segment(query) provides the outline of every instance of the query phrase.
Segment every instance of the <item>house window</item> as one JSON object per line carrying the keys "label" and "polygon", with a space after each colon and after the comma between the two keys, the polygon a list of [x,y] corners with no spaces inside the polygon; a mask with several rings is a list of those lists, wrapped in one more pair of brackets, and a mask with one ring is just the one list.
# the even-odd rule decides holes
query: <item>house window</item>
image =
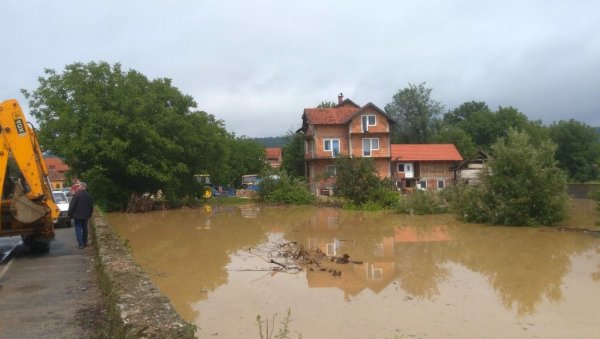
{"label": "house window", "polygon": [[327,170],[326,168],[327,176],[330,177],[335,177],[336,175],[336,167],[333,165],[327,165]]}
{"label": "house window", "polygon": [[324,151],[327,151],[332,152],[332,156],[335,157],[340,154],[340,140],[338,139],[324,139],[323,143],[324,145]]}
{"label": "house window", "polygon": [[375,126],[376,124],[376,119],[375,115],[362,115],[361,118],[362,124],[362,128],[363,132],[368,132],[368,127],[371,126]]}
{"label": "house window", "polygon": [[412,164],[408,164],[400,163],[398,165],[398,172],[412,172],[411,165]]}
{"label": "house window", "polygon": [[363,141],[363,156],[368,157],[370,157],[373,150],[379,150],[379,139],[377,138],[364,138]]}
{"label": "house window", "polygon": [[423,180],[419,182],[421,190],[422,189],[426,189],[427,187],[427,181]]}
{"label": "house window", "polygon": [[439,180],[438,179],[437,184],[438,189],[443,189],[445,186],[445,181],[443,180]]}

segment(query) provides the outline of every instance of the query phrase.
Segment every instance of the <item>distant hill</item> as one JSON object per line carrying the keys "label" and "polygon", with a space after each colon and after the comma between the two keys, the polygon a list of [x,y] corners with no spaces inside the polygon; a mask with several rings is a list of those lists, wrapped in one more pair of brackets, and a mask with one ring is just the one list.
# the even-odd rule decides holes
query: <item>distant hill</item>
{"label": "distant hill", "polygon": [[287,145],[287,139],[284,135],[279,137],[272,137],[252,138],[252,139],[261,144],[265,147],[283,147],[286,143]]}
{"label": "distant hill", "polygon": [[600,127],[595,127],[596,132],[600,134]]}

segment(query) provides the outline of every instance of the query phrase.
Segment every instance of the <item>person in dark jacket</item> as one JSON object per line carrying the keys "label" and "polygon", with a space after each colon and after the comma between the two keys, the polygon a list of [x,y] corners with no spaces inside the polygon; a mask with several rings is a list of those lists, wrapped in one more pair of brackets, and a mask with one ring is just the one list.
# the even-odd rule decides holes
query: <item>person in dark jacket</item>
{"label": "person in dark jacket", "polygon": [[88,221],[91,217],[93,212],[93,199],[87,191],[85,182],[79,182],[77,191],[73,197],[69,205],[68,214],[69,218],[74,219],[76,235],[80,250],[81,249],[87,246],[88,234]]}

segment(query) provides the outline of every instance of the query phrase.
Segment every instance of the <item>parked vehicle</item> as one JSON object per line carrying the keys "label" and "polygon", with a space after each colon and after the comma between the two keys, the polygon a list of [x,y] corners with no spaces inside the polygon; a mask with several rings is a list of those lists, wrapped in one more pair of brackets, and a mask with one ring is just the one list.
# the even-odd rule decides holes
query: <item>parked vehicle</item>
{"label": "parked vehicle", "polygon": [[55,227],[61,226],[66,227],[70,227],[71,225],[70,219],[68,216],[69,203],[70,201],[67,195],[64,191],[60,190],[52,191],[53,198],[55,202],[60,210],[60,213],[55,223]]}
{"label": "parked vehicle", "polygon": [[240,188],[243,189],[247,189],[248,187],[257,185],[259,181],[258,176],[257,174],[249,174],[247,175],[242,175],[241,183]]}
{"label": "parked vehicle", "polygon": [[205,199],[209,199],[214,196],[226,196],[235,195],[235,192],[231,193],[226,190],[221,186],[216,185],[212,183],[209,174],[197,174],[193,176],[201,186],[200,191],[200,197]]}

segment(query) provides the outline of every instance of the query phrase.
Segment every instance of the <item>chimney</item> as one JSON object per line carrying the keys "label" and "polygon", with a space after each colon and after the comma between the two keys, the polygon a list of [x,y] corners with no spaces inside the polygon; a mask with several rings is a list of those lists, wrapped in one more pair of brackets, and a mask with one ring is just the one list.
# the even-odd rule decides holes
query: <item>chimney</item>
{"label": "chimney", "polygon": [[341,104],[343,101],[343,93],[339,93],[338,98],[338,104]]}

